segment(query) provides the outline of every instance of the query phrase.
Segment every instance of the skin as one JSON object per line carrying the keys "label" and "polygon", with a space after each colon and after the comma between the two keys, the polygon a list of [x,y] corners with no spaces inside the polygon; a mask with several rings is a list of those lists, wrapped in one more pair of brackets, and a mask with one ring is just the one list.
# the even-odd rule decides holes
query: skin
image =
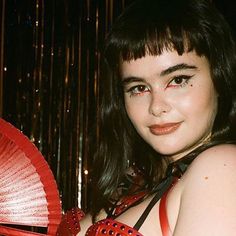
{"label": "skin", "polygon": [[[200,57],[193,52],[180,55],[173,51],[165,51],[159,56],[146,56],[136,60],[126,61],[121,64],[120,73],[123,80],[125,104],[127,113],[134,126],[142,138],[158,152],[162,154],[171,156],[173,160],[177,160],[210,138],[212,126],[217,112],[217,95],[210,74],[210,67],[206,57]],[[181,178],[172,188],[168,194],[166,207],[169,224],[173,236],[210,236],[235,235],[236,229],[236,157],[236,149],[235,145],[222,144],[208,149],[200,154],[195,159]],[[143,235],[162,236],[158,216],[159,201],[153,208],[139,231]],[[134,225],[150,201],[152,196],[126,211],[115,220],[131,226]],[[81,221],[81,231],[78,235],[84,235],[88,227],[92,224],[90,214]],[[151,124],[162,125],[172,123],[167,127],[150,128]],[[105,211],[100,213],[99,220],[106,217]]]}
{"label": "skin", "polygon": [[[121,75],[124,87],[124,94],[126,110],[129,117],[140,136],[158,152],[164,155],[170,155],[176,160],[203,142],[210,135],[217,109],[217,95],[210,74],[209,65],[206,57],[200,57],[193,52],[185,53],[180,56],[174,51],[165,51],[159,56],[146,56],[136,60],[126,61],[121,64]],[[152,130],[150,125],[164,125],[170,123],[178,123],[179,127],[171,133],[172,128]]]}

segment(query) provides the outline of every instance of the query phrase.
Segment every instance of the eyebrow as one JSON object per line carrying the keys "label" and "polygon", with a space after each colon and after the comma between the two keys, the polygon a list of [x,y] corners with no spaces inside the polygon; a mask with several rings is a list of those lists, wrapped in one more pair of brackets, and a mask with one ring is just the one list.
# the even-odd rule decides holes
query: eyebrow
{"label": "eyebrow", "polygon": [[[160,76],[165,76],[170,74],[176,71],[181,70],[188,70],[186,69],[196,70],[197,68],[197,67],[193,65],[189,65],[185,63],[180,63],[182,64],[178,64],[170,67],[164,70],[160,73]],[[134,76],[129,76],[127,77],[126,77],[122,79],[122,83],[123,85],[128,84],[132,82],[143,82],[146,80],[140,77]]]}
{"label": "eyebrow", "polygon": [[134,76],[130,76],[128,77],[124,77],[126,78],[122,79],[122,85],[128,84],[134,82],[144,82],[145,80],[143,78]]}
{"label": "eyebrow", "polygon": [[197,67],[193,65],[190,65],[183,63],[179,64],[178,64],[170,67],[160,73],[160,76],[164,76],[172,73],[179,70],[192,69],[197,69]]}

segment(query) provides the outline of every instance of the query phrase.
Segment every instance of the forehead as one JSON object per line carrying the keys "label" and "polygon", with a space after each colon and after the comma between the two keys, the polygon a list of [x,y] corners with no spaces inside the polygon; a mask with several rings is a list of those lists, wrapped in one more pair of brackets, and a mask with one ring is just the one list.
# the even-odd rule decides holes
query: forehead
{"label": "forehead", "polygon": [[[180,55],[175,51],[163,51],[163,53],[159,55],[155,56],[151,55],[147,55],[143,57],[137,59],[133,59],[128,61],[122,61],[120,64],[120,73],[122,78],[130,76],[134,76],[143,77],[164,73],[162,72],[166,70],[177,65],[183,64],[187,65],[191,67],[196,67],[197,70],[202,70],[209,71],[210,67],[208,61],[206,57],[197,55],[194,51],[184,53]],[[186,67],[180,70],[188,70],[188,68]]]}

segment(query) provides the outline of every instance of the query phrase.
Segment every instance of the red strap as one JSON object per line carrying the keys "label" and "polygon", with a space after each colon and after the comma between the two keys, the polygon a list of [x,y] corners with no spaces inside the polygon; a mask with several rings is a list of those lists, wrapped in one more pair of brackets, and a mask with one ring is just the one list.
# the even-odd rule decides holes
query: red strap
{"label": "red strap", "polygon": [[172,234],[171,230],[170,229],[167,215],[166,208],[166,201],[167,195],[169,191],[169,189],[162,197],[160,201],[159,211],[160,227],[161,225],[162,235],[165,236],[171,236]]}
{"label": "red strap", "polygon": [[179,178],[175,178],[173,182],[169,188],[162,197],[160,201],[159,211],[160,227],[161,225],[162,236],[172,236],[172,233],[169,224],[166,208],[166,204],[167,196],[171,188],[177,183],[178,179]]}

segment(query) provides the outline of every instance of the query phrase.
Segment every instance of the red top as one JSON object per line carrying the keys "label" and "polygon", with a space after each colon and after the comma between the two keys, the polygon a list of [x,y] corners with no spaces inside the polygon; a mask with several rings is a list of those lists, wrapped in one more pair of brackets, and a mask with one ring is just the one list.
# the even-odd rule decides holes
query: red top
{"label": "red top", "polygon": [[[101,220],[90,226],[86,233],[86,236],[102,236],[106,235],[125,236],[144,236],[134,228],[110,218],[106,218],[108,219]],[[57,236],[75,236],[79,233],[80,229],[79,222],[85,214],[82,211],[78,209],[72,209],[71,211],[67,212],[63,219],[61,223],[58,231]],[[170,188],[169,188],[163,196],[160,201],[159,214],[161,230],[162,230],[162,236],[171,236],[172,234],[170,229],[166,210],[166,197],[168,193]],[[134,196],[125,198],[122,202],[122,204],[118,205],[115,209],[113,216],[119,215],[132,205],[142,198],[146,193],[140,193]]]}

